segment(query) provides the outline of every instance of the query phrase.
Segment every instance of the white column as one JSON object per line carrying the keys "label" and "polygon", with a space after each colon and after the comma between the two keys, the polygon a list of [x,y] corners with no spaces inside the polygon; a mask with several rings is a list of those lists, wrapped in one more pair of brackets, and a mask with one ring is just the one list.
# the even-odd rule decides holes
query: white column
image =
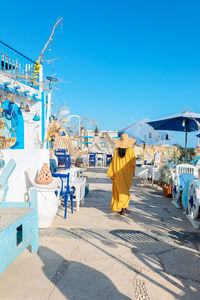
{"label": "white column", "polygon": [[[39,83],[42,84],[43,80],[43,69],[42,64],[40,69],[39,76]],[[41,93],[43,90],[42,86],[40,84],[39,89]]]}
{"label": "white column", "polygon": [[50,91],[47,95],[47,109],[46,124],[46,129],[48,127],[49,123],[49,118],[51,114],[51,89]]}

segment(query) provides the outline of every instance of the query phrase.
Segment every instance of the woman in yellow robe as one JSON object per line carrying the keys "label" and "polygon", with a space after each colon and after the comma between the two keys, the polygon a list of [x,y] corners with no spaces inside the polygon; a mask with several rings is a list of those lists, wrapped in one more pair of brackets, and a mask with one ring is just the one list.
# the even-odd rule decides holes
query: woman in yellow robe
{"label": "woman in yellow robe", "polygon": [[135,140],[129,138],[127,134],[122,134],[120,140],[116,141],[117,148],[114,153],[112,161],[107,172],[107,176],[113,180],[112,189],[112,193],[111,210],[114,212],[120,211],[120,214],[123,215],[125,211],[128,211],[128,209],[130,198],[130,194],[129,192],[136,165],[135,153],[133,148],[131,148]]}

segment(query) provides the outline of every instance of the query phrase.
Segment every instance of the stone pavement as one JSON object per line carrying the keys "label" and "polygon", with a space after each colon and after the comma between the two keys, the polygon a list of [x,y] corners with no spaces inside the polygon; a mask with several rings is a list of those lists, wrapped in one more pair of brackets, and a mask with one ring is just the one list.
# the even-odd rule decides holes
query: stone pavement
{"label": "stone pavement", "polygon": [[200,299],[200,270],[199,249],[200,243],[199,232],[194,230],[182,212],[173,206],[170,199],[163,197],[160,189],[154,189],[134,177],[131,192],[130,213],[125,216],[121,216],[115,213],[111,213],[109,209],[111,197],[112,183],[110,179],[106,178],[106,168],[90,168],[87,173],[90,186],[90,192],[85,200],[84,206],[80,208],[79,214],[75,210],[73,216],[69,210],[67,220],[63,220],[63,210],[59,211],[51,228],[40,230],[40,246],[38,254],[32,254],[26,249],[0,276],[0,300],[44,300],[48,299],[55,300],[67,299],[74,300],[84,299],[88,300],[105,299],[112,300],[129,299],[142,300]]}

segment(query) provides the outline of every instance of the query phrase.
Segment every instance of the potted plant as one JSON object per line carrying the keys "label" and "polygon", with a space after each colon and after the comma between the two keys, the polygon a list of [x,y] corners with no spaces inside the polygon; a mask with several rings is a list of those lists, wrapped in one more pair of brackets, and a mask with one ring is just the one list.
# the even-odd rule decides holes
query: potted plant
{"label": "potted plant", "polygon": [[171,171],[169,167],[170,166],[165,165],[163,166],[162,167],[160,171],[160,177],[159,182],[163,189],[163,194],[167,196],[172,195],[172,184],[173,186],[172,180],[172,176]]}

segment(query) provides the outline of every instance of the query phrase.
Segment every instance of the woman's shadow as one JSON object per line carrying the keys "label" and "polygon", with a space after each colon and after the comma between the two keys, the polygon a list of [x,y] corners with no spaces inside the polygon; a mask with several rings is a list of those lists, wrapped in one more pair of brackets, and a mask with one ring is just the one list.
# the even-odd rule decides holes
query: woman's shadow
{"label": "woman's shadow", "polygon": [[38,254],[44,265],[43,267],[43,271],[46,276],[50,281],[50,285],[48,297],[47,299],[57,299],[58,293],[58,289],[68,300],[81,299],[96,299],[94,300],[103,299],[107,299],[112,300],[116,299],[121,300],[126,300],[131,299],[124,295],[121,294],[109,278],[102,273],[79,262],[73,261],[69,261],[65,260],[62,256],[47,247],[43,246],[39,248]]}

